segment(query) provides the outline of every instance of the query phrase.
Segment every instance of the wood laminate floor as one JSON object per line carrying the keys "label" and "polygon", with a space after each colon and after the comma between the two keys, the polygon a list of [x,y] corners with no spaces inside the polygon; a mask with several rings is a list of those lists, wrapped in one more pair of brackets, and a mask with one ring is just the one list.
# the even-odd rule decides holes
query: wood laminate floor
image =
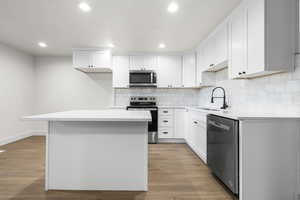
{"label": "wood laminate floor", "polygon": [[192,151],[184,144],[166,144],[150,145],[149,150],[150,157],[149,166],[149,192],[128,192],[82,191],[44,191],[44,182],[45,138],[36,136],[0,147],[0,149],[4,149],[7,151],[0,154],[0,200],[227,200],[234,199],[214,177],[213,178],[208,169]]}

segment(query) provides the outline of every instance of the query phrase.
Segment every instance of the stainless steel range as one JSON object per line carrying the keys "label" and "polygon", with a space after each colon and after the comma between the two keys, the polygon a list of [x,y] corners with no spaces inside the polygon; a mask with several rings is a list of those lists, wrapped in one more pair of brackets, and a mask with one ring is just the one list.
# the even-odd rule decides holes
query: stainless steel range
{"label": "stainless steel range", "polygon": [[127,106],[127,110],[146,111],[150,111],[152,118],[152,122],[151,120],[148,124],[148,134],[149,132],[148,139],[148,143],[152,144],[156,144],[158,141],[158,108],[156,105],[156,97],[149,97],[135,96],[130,98],[130,104],[131,105]]}

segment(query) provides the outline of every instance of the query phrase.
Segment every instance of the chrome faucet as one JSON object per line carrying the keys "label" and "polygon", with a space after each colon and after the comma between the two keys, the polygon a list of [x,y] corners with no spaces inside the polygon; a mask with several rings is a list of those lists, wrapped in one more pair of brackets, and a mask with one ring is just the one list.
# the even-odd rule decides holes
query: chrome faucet
{"label": "chrome faucet", "polygon": [[[222,98],[223,100],[223,106],[219,109],[224,109],[228,108],[228,106],[226,102],[226,96],[225,89],[222,87],[217,87],[212,90],[211,103],[214,103],[214,99],[217,98]],[[216,89],[217,91],[217,89],[221,89],[223,92],[223,97],[214,97],[214,93]]]}

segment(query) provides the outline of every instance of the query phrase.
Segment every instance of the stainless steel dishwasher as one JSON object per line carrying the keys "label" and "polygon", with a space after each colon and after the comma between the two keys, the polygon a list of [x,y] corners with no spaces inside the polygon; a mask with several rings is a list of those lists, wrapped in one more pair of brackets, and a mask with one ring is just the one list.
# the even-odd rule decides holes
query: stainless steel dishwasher
{"label": "stainless steel dishwasher", "polygon": [[239,152],[239,122],[236,120],[225,118],[219,116],[213,115],[208,115],[207,118],[207,163],[213,174],[217,177],[235,194],[239,194],[239,158],[238,160]]}

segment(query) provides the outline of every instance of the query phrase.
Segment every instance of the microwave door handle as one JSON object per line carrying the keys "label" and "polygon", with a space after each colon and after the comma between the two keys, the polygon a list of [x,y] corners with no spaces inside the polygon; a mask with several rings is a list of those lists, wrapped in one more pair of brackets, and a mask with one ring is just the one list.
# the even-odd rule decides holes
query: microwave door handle
{"label": "microwave door handle", "polygon": [[153,73],[151,73],[151,83],[153,83]]}

